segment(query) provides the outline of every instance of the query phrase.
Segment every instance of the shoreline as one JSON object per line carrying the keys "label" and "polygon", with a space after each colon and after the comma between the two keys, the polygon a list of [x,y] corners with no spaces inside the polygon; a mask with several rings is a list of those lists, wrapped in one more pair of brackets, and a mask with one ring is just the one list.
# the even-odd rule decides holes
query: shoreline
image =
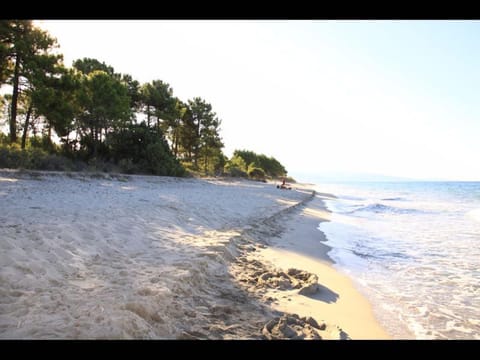
{"label": "shoreline", "polygon": [[[258,261],[268,265],[272,278],[283,273],[289,274],[289,269],[293,269],[316,275],[318,279],[319,289],[311,294],[302,294],[297,290],[272,284],[267,291],[262,291],[263,298],[267,300],[272,308],[279,311],[306,317],[310,316],[319,321],[324,321],[328,324],[339,327],[341,331],[340,338],[355,339],[391,339],[391,337],[374,316],[372,305],[355,287],[352,279],[341,273],[333,267],[334,261],[327,255],[331,248],[323,242],[328,241],[325,235],[318,227],[320,222],[328,221],[329,213],[321,198],[332,198],[334,195],[317,193],[314,198],[294,210],[294,214],[279,216],[276,220],[276,226],[282,227],[283,231],[278,235],[267,240],[268,245],[264,248],[248,255],[250,262]],[[325,334],[327,338],[337,338],[339,333],[334,331],[329,334]],[[297,184],[304,187],[306,184]]]}
{"label": "shoreline", "polygon": [[[297,183],[292,191],[276,189],[274,184],[238,180],[177,178],[136,176],[99,176],[87,174],[13,172],[0,170],[0,194],[5,211],[0,217],[0,279],[0,307],[0,338],[43,339],[130,339],[147,338],[170,339],[256,339],[293,337],[286,333],[274,334],[283,321],[295,322],[298,338],[373,338],[369,331],[364,337],[344,313],[344,304],[354,300],[355,313],[364,329],[375,325],[374,319],[361,317],[368,305],[363,299],[352,296],[347,282],[328,263],[327,246],[311,240],[319,237],[317,210],[313,206],[319,198],[311,199],[311,190]],[[300,269],[291,278],[298,288],[287,290],[272,289],[259,279],[270,277],[273,261]],[[284,256],[284,251],[311,252],[308,246],[316,248],[321,256],[310,263],[300,254]],[[287,239],[293,235],[304,237],[303,242],[280,247],[277,239]],[[337,300],[325,302],[325,288],[340,295]],[[262,271],[243,282],[238,272],[249,275]],[[315,290],[311,296],[297,295],[299,286],[303,292]],[[316,277],[307,278],[317,273],[319,286],[314,285]],[[284,313],[297,313],[300,317],[289,317]],[[305,213],[312,217],[306,223]],[[339,289],[337,282],[347,284]]]}

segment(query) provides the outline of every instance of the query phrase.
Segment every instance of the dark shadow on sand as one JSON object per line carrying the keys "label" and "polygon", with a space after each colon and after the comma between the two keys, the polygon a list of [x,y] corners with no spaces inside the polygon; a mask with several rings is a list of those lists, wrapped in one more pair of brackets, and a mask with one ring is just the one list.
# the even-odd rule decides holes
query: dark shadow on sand
{"label": "dark shadow on sand", "polygon": [[338,300],[339,296],[337,293],[331,290],[325,286],[321,284],[317,284],[319,285],[319,289],[315,294],[307,295],[303,295],[310,298],[327,303],[334,303]]}

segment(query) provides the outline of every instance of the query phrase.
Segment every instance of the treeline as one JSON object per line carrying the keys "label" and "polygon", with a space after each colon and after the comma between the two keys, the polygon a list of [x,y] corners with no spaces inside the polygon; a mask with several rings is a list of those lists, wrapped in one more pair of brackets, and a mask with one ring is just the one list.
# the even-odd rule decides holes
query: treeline
{"label": "treeline", "polygon": [[175,96],[169,84],[157,79],[142,85],[130,75],[117,73],[114,68],[96,59],[85,58],[74,61],[72,68],[63,65],[63,56],[54,50],[58,47],[55,39],[26,20],[1,20],[0,25],[0,86],[10,85],[11,92],[2,97],[2,117],[8,124],[8,136],[0,136],[0,167],[44,168],[51,170],[81,169],[87,166],[107,171],[114,170],[130,173],[144,173],[160,175],[183,176],[187,171],[205,174],[229,174],[235,176],[247,176],[258,179],[286,175],[286,169],[275,159],[247,151],[236,151],[230,160],[222,152],[224,144],[220,135],[221,121],[213,110],[212,105],[199,97],[184,101]]}
{"label": "treeline", "polygon": [[286,169],[274,158],[261,154],[257,154],[252,151],[244,150],[235,150],[231,159],[225,164],[225,171],[233,176],[249,177],[261,180],[267,178],[276,178],[281,177],[287,174]]}

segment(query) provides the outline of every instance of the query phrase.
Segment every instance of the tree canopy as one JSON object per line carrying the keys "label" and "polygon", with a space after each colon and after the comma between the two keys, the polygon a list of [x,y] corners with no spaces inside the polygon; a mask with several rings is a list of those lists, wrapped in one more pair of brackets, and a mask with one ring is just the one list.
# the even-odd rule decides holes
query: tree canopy
{"label": "tree canopy", "polygon": [[[55,51],[58,47],[56,40],[29,20],[0,20],[0,86],[9,85],[12,91],[1,99],[4,109],[1,116],[8,122],[8,138],[0,133],[0,146],[6,151],[15,152],[18,146],[24,151],[36,146],[46,153],[93,165],[104,164],[104,168],[115,168],[119,171],[179,176],[185,174],[185,169],[202,174],[227,174],[261,179],[266,176],[273,177],[285,175],[287,170],[275,159],[246,150],[236,150],[230,161],[223,153],[224,143],[220,133],[222,123],[210,103],[198,96],[184,101],[175,96],[171,85],[158,78],[142,85],[129,74],[118,74],[112,66],[95,58],[76,59],[70,68],[63,64],[63,56]],[[22,131],[21,146],[17,145],[17,136]],[[20,156],[11,153],[10,159]]]}
{"label": "tree canopy", "polygon": [[0,80],[4,83],[12,86],[12,94],[10,104],[9,125],[11,142],[17,141],[17,116],[19,101],[25,108],[29,118],[33,109],[31,106],[31,97],[37,88],[45,85],[46,79],[55,75],[62,56],[53,54],[51,52],[56,45],[56,40],[46,32],[36,27],[34,27],[31,20],[2,20],[0,27],[0,37],[1,41],[0,52],[1,67],[0,68]]}
{"label": "tree canopy", "polygon": [[273,157],[269,157],[263,154],[256,154],[255,152],[246,150],[235,150],[233,155],[234,159],[236,157],[243,159],[245,163],[249,167],[255,168],[259,168],[263,170],[267,176],[275,178],[275,177],[279,177],[286,176],[287,172],[285,168],[278,160]]}

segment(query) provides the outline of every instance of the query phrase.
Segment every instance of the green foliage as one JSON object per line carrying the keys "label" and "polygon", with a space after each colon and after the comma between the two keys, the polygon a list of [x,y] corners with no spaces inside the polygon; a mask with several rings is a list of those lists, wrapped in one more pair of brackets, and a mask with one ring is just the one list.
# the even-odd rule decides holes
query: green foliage
{"label": "green foliage", "polygon": [[60,149],[58,145],[54,144],[51,139],[47,136],[33,136],[28,139],[29,141],[27,148],[32,148],[39,149],[47,153],[59,153]]}
{"label": "green foliage", "polygon": [[123,173],[129,174],[133,174],[137,172],[139,172],[139,170],[137,166],[131,158],[124,158],[126,159],[121,159],[118,161],[118,165]]}
{"label": "green foliage", "polygon": [[150,119],[156,120],[155,125],[164,131],[168,128],[169,122],[174,118],[175,112],[176,100],[173,96],[173,90],[168,83],[165,83],[160,80],[155,80],[150,83],[144,84],[141,88],[141,99],[144,105],[148,124],[150,127]]}
{"label": "green foliage", "polygon": [[140,172],[158,175],[177,176],[184,176],[185,170],[171,152],[166,141],[161,133],[160,134],[154,129],[148,127],[144,122],[140,124],[133,124],[122,130],[109,135],[110,154],[114,161],[126,171],[130,173]]}
{"label": "green foliage", "polygon": [[263,169],[256,167],[250,167],[248,171],[248,176],[254,180],[265,181],[265,173]]}
{"label": "green foliage", "polygon": [[[286,175],[286,169],[274,158],[244,150],[237,150],[229,161],[222,151],[224,144],[220,134],[221,121],[213,110],[212,106],[199,96],[185,102],[173,96],[173,90],[168,83],[158,79],[144,85],[133,79],[130,75],[115,73],[114,68],[96,59],[86,58],[76,60],[71,68],[64,67],[61,55],[53,54],[51,50],[57,46],[56,40],[46,32],[34,26],[31,20],[0,20],[0,85],[9,84],[13,89],[12,93],[2,97],[1,108],[8,112],[10,138],[0,132],[0,167],[20,167],[29,169],[64,170],[118,171],[163,175],[184,176],[188,174],[226,174],[263,180],[266,176],[277,177]],[[17,143],[17,128],[23,129],[21,148]],[[146,114],[146,122],[138,123],[137,112]],[[52,142],[52,135],[59,136],[61,145]],[[36,133],[42,133],[43,137],[35,137]],[[35,136],[28,138],[31,131]]]}
{"label": "green foliage", "polygon": [[67,137],[74,127],[75,118],[79,113],[80,109],[77,99],[80,88],[80,74],[76,73],[72,70],[71,71],[62,67],[58,69],[58,76],[50,79],[44,82],[43,86],[39,86],[32,94],[32,101],[36,110],[37,115],[43,115],[48,123],[55,131],[59,137]]}
{"label": "green foliage", "polygon": [[13,45],[13,30],[14,22],[6,20],[0,20],[0,86],[8,82],[8,77],[12,75],[13,69],[13,62],[11,56]]}
{"label": "green foliage", "polygon": [[[2,45],[0,48],[0,82],[12,85],[12,95],[10,99],[10,106],[9,129],[11,142],[15,142],[17,138],[17,112],[19,103],[25,102],[25,108],[31,108],[30,94],[55,73],[55,68],[62,59],[62,55],[56,55],[49,53],[53,48],[57,46],[56,40],[46,32],[34,26],[31,20],[1,20],[0,25],[0,37]],[[27,114],[32,114],[30,109]],[[27,125],[24,129],[28,129]]]}
{"label": "green foliage", "polygon": [[204,174],[211,175],[222,175],[224,171],[223,171],[225,163],[225,157],[220,148],[214,147],[203,147],[201,153],[203,164],[202,169]]}
{"label": "green foliage", "polygon": [[233,157],[238,157],[244,160],[245,164],[255,164],[257,159],[258,155],[252,151],[244,150],[235,150],[233,154]]}
{"label": "green foliage", "polygon": [[[104,159],[105,158],[99,158],[95,157],[90,159],[89,159],[87,163],[87,171],[96,173],[103,172],[107,173],[110,172],[118,172],[120,168],[113,163]],[[102,177],[104,176],[99,176]]]}
{"label": "green foliage", "polygon": [[228,175],[234,177],[241,177],[246,178],[248,177],[247,168],[246,164],[243,158],[239,156],[234,156],[229,160],[227,161],[224,167],[224,172]]}
{"label": "green foliage", "polygon": [[219,133],[221,122],[212,110],[212,105],[208,103],[200,97],[188,101],[190,121],[191,130],[190,135],[194,137],[193,141],[189,141],[192,145],[191,151],[193,155],[193,161],[198,166],[202,166],[205,173],[208,173],[212,166],[212,162],[217,162],[224,155],[220,152],[224,146]]}
{"label": "green foliage", "polygon": [[193,116],[192,110],[188,104],[181,105],[181,111],[182,111],[180,120],[181,124],[178,132],[177,149],[177,156],[184,161],[192,164],[196,170],[197,166],[196,161],[194,164],[195,152],[198,146],[199,140],[199,135],[197,135],[197,125]]}
{"label": "green foliage", "polygon": [[11,145],[0,145],[0,168],[10,168],[17,169],[19,168],[37,170],[63,171],[78,170],[78,165],[66,158],[55,154],[50,154],[42,149],[31,147],[23,151],[18,144],[13,144]]}
{"label": "green foliage", "polygon": [[202,175],[202,173],[197,170],[195,165],[193,162],[185,161],[180,161],[180,162],[182,166],[185,170],[186,172],[185,176],[192,177],[201,177]]}
{"label": "green foliage", "polygon": [[163,143],[159,142],[155,142],[147,145],[146,152],[147,168],[152,174],[159,175],[165,175],[176,176],[175,160],[170,153],[168,148]]}
{"label": "green foliage", "polygon": [[90,156],[96,157],[102,145],[104,138],[111,132],[125,128],[128,124],[130,119],[130,101],[126,86],[104,71],[94,70],[83,78],[78,98],[80,110],[78,118],[82,136],[83,144],[86,146]]}
{"label": "green foliage", "polygon": [[218,155],[216,159],[215,167],[214,168],[215,174],[219,175],[223,175],[225,166],[228,160],[227,156],[225,156],[221,150],[220,150]]}
{"label": "green foliage", "polygon": [[140,85],[138,81],[137,80],[133,80],[132,76],[127,74],[123,74],[122,77],[121,82],[126,86],[128,94],[130,101],[130,106],[132,113],[132,114],[140,108],[141,104],[141,100]]}
{"label": "green foliage", "polygon": [[73,67],[82,73],[88,75],[95,71],[101,71],[113,76],[115,75],[113,67],[109,66],[103,62],[98,61],[97,59],[87,58],[78,59],[73,62]]}
{"label": "green foliage", "polygon": [[281,177],[287,174],[285,167],[277,160],[273,157],[268,157],[263,154],[257,154],[252,151],[244,150],[235,150],[232,157],[241,157],[249,166],[256,167],[263,169],[266,175],[270,177]]}
{"label": "green foliage", "polygon": [[1,132],[0,133],[0,145],[5,145],[5,146],[10,144],[10,140],[8,136],[5,134]]}
{"label": "green foliage", "polygon": [[240,171],[246,174],[247,172],[247,167],[245,161],[242,157],[238,156],[234,156],[229,160],[227,161],[224,167],[224,171],[228,174],[232,174],[232,170],[236,172]]}
{"label": "green foliage", "polygon": [[247,172],[244,171],[239,168],[235,167],[232,168],[231,167],[227,173],[227,175],[234,177],[237,177],[248,178],[248,176]]}

